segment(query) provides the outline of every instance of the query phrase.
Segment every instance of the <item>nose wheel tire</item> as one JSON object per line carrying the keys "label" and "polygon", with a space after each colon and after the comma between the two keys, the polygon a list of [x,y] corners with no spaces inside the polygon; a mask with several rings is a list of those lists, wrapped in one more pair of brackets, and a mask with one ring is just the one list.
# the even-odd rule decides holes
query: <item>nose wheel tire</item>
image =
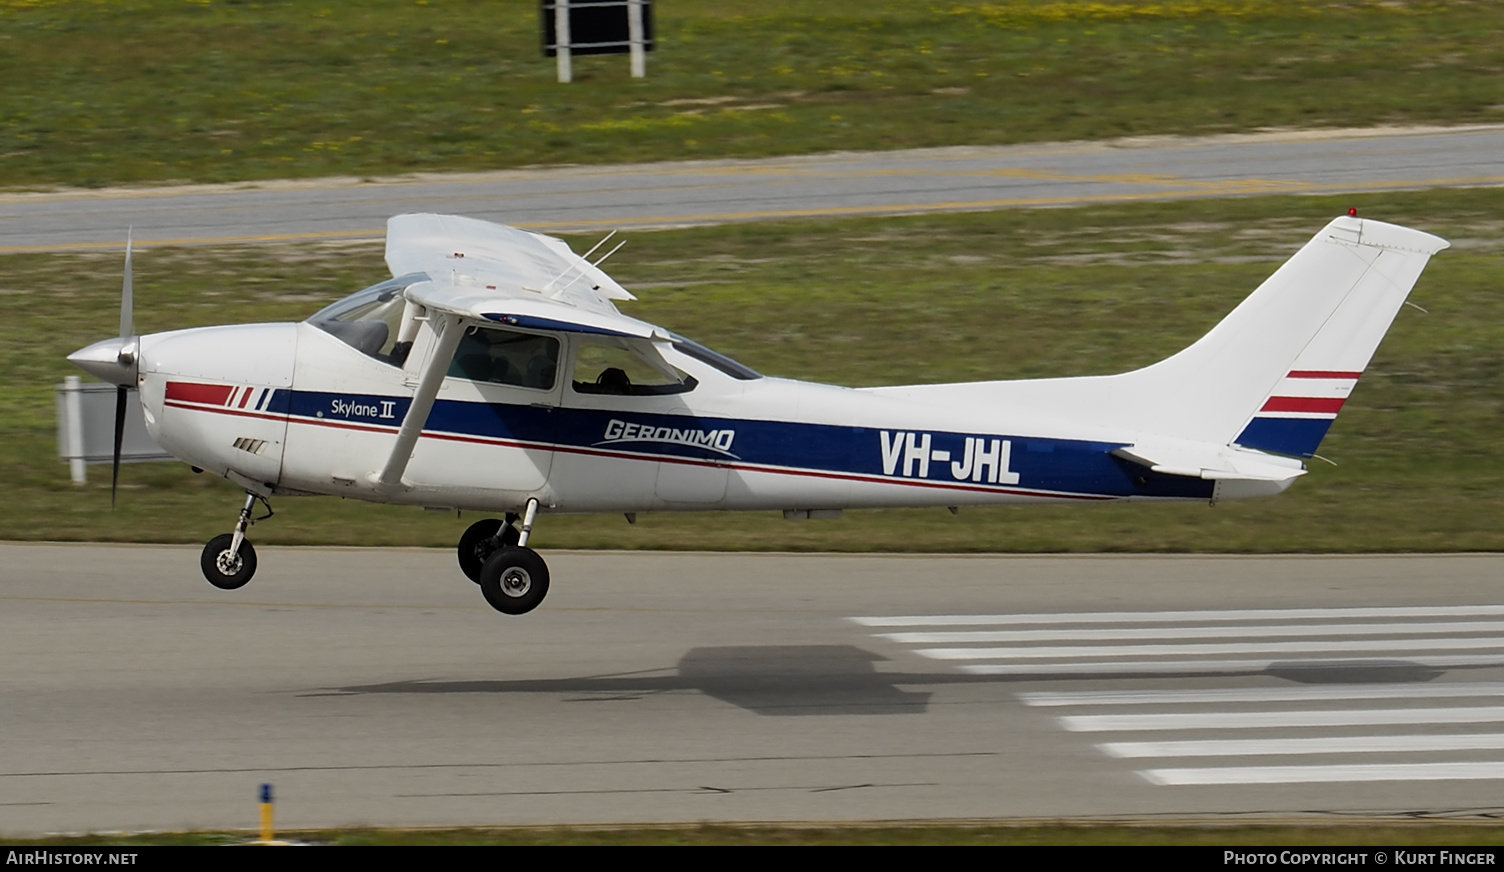
{"label": "nose wheel tire", "polygon": [[506,614],[517,615],[526,613],[537,607],[548,593],[549,573],[545,562],[534,550],[524,547],[509,547],[496,552],[486,559],[480,574],[479,585],[486,600],[496,610]]}
{"label": "nose wheel tire", "polygon": [[[463,573],[474,582],[479,583],[484,562],[496,552],[516,545],[519,539],[519,533],[516,528],[498,519],[491,518],[478,521],[471,525],[460,538],[457,550],[458,562]],[[499,546],[495,540],[498,531],[502,532]]]}
{"label": "nose wheel tire", "polygon": [[202,552],[201,561],[202,572],[211,585],[224,590],[238,589],[250,581],[257,568],[257,560],[255,551],[249,540],[243,539],[237,552],[231,552],[234,534],[222,534],[211,539]]}

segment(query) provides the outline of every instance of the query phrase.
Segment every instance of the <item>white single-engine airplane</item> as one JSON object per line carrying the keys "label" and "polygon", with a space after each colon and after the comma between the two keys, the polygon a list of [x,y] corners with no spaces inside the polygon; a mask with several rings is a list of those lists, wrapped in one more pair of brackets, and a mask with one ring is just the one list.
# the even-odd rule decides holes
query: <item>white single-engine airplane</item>
{"label": "white single-engine airplane", "polygon": [[79,350],[68,360],[118,387],[116,458],[126,389],[139,388],[147,429],[164,448],[194,467],[226,476],[248,493],[234,530],[208,542],[201,568],[212,585],[230,590],[248,583],[257,566],[246,532],[256,502],[281,494],[315,494],[503,514],[471,525],[458,541],[459,564],[495,609],[510,614],[530,612],[548,592],[549,569],[527,543],[539,511],[573,513],[782,509],[788,518],[834,516],[842,509],[1141,500],[1215,500],[1277,495],[1304,470],[1430,257],[1449,243],[1423,232],[1348,215],[1333,220],[1210,332],[1180,353],[1144,369],[1108,376],[851,389],[768,377],[684,337],[619,313],[612,301],[634,298],[585,257],[555,238],[471,219],[429,214],[400,215],[389,221],[386,260],[394,278],[361,290],[300,322],[211,327],[137,336],[132,331],[129,244],[120,335]]}

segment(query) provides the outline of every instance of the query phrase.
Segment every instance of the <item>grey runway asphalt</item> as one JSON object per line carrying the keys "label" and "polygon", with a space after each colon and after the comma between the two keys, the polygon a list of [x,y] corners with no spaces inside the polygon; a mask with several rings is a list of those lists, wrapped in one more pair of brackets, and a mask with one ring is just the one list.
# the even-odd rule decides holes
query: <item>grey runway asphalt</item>
{"label": "grey runway asphalt", "polygon": [[549,232],[590,231],[848,215],[873,215],[1269,194],[1308,194],[1504,184],[1504,125],[1455,128],[1284,132],[1199,138],[1148,138],[1087,143],[948,148],[779,158],[524,170],[366,181],[347,179],[0,195],[0,253],[122,247],[128,227],[139,245],[229,243],[380,238],[391,215],[427,211],[465,215]]}
{"label": "grey runway asphalt", "polygon": [[419,825],[996,818],[1201,819],[1497,814],[1504,766],[1504,557],[973,557],[553,552],[554,588],[541,610],[517,619],[492,613],[446,551],[262,548],[260,575],[242,591],[218,592],[198,578],[196,547],[6,544],[0,557],[0,833],[256,826],[258,784],[274,784],[280,825]]}

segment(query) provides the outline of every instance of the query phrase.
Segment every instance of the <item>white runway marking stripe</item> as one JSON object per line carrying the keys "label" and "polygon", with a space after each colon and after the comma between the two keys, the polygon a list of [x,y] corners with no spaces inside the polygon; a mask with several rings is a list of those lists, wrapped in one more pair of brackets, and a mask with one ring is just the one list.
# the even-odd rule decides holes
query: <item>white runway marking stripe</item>
{"label": "white runway marking stripe", "polygon": [[[1028,663],[990,663],[968,664],[958,667],[961,672],[974,675],[1111,675],[1207,673],[1247,673],[1264,672],[1278,665],[1311,668],[1371,669],[1392,667],[1396,664],[1393,658],[1345,658],[1334,662],[1291,661],[1287,659],[1231,660],[1089,661]],[[1433,668],[1504,665],[1504,654],[1485,655],[1411,656],[1405,658],[1405,665]]]}
{"label": "white runway marking stripe", "polygon": [[1419,763],[1235,767],[1162,769],[1142,770],[1140,774],[1154,784],[1171,786],[1204,785],[1236,785],[1437,780],[1504,780],[1504,762],[1439,762],[1435,763]]}
{"label": "white runway marking stripe", "polygon": [[1067,731],[1077,732],[1214,729],[1241,729],[1416,724],[1446,724],[1504,722],[1504,706],[1386,709],[1372,710],[1309,710],[1173,713],[1063,716],[1058,720]]}
{"label": "white runway marking stripe", "polygon": [[[1130,761],[1141,777],[1156,785],[1267,785],[1368,782],[1504,780],[1504,682],[1426,683],[1453,667],[1504,667],[1504,605],[1406,608],[1276,609],[863,617],[850,619],[878,638],[967,674],[1023,677],[1074,676],[1108,680],[1118,676],[1239,675],[1247,683],[1269,685],[1279,676],[1292,682],[1281,686],[1123,690],[1070,690],[1023,692],[1017,698],[1027,706],[1048,709],[1059,727],[1088,739],[1107,758]],[[1184,767],[1183,763],[1232,765]]]}
{"label": "white runway marking stripe", "polygon": [[1477,638],[1444,638],[1421,640],[1306,641],[1292,642],[1177,644],[1105,646],[1060,646],[916,649],[916,653],[932,659],[949,660],[1017,659],[1153,656],[1199,656],[1229,654],[1265,654],[1330,653],[1382,650],[1386,652],[1489,649],[1504,649],[1504,637],[1481,637]]}
{"label": "white runway marking stripe", "polygon": [[1455,634],[1461,632],[1504,632],[1504,621],[1456,621],[1442,623],[1326,624],[1105,629],[988,630],[892,633],[878,634],[882,638],[903,644],[922,644],[1053,641],[1079,640],[1098,641],[1174,638],[1181,639],[1326,636]]}
{"label": "white runway marking stripe", "polygon": [[1504,733],[1483,734],[1308,737],[1268,739],[1246,739],[1100,743],[1096,747],[1110,756],[1118,758],[1219,757],[1340,753],[1408,753],[1504,749]]}
{"label": "white runway marking stripe", "polygon": [[1477,605],[1476,606],[1279,609],[1172,611],[1149,612],[1117,612],[996,615],[869,616],[847,618],[853,622],[866,627],[991,626],[1042,624],[1130,623],[1156,623],[1206,621],[1310,620],[1389,618],[1477,617],[1504,616],[1504,605]]}
{"label": "white runway marking stripe", "polygon": [[1336,686],[1320,685],[1288,687],[1248,688],[1224,688],[1179,690],[1026,692],[1017,695],[1028,706],[1041,707],[1115,705],[1148,705],[1325,700],[1459,698],[1504,696],[1504,683],[1459,683],[1455,684],[1344,685]]}

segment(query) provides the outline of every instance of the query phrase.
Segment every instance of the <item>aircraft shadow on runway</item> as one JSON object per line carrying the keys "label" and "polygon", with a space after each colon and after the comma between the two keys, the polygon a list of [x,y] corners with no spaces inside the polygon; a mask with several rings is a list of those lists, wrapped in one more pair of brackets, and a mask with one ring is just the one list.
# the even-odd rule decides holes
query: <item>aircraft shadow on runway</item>
{"label": "aircraft shadow on runway", "polygon": [[[851,645],[811,645],[807,646],[736,646],[692,648],[673,669],[552,679],[442,681],[406,681],[325,689],[307,695],[343,695],[400,693],[435,694],[468,693],[517,694],[544,693],[574,695],[577,701],[638,698],[659,693],[695,691],[757,714],[774,716],[923,714],[927,711],[933,691],[922,688],[962,684],[1013,684],[1021,682],[1119,680],[1137,678],[1191,678],[1230,675],[1195,671],[1151,674],[970,675],[958,673],[881,672],[873,665],[889,658]],[[1271,664],[1268,668],[1239,674],[1248,676],[1265,675],[1300,684],[1413,683],[1432,681],[1445,671],[1404,660],[1358,661],[1292,660]]]}

